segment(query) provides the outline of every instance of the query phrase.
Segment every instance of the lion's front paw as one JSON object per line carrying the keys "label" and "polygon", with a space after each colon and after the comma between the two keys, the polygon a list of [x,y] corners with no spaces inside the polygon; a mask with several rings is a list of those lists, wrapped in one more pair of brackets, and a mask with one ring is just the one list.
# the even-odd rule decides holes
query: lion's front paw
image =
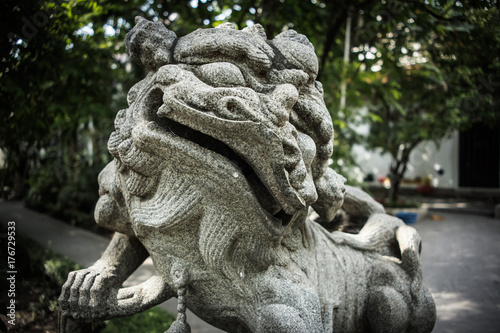
{"label": "lion's front paw", "polygon": [[71,272],[62,288],[61,294],[58,300],[63,315],[69,316],[77,320],[85,321],[105,319],[108,314],[113,298],[116,303],[116,297],[118,290],[118,284],[114,275],[104,270],[91,267],[90,268]]}

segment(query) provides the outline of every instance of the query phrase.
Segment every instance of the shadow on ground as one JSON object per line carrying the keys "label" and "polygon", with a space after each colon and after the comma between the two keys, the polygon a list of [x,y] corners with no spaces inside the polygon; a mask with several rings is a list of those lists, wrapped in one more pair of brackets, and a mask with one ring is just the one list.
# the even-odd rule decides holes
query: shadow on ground
{"label": "shadow on ground", "polygon": [[[450,213],[432,209],[429,216],[413,225],[421,234],[423,241],[422,259],[426,283],[432,293],[436,303],[438,312],[438,320],[433,333],[463,333],[467,332],[496,333],[500,331],[500,219],[479,215]],[[69,225],[27,209],[19,202],[0,202],[0,223],[5,224],[9,221],[15,221],[18,232],[32,238],[79,263],[88,266],[98,259],[108,243],[109,239]],[[151,261],[147,260],[144,264],[125,284],[132,285],[143,281],[153,274],[154,269]],[[192,314],[188,314],[188,319],[193,329],[193,333],[217,333],[221,331],[205,323]],[[177,300],[173,299],[163,304],[164,308],[175,314]]]}
{"label": "shadow on ground", "polygon": [[443,213],[433,212],[435,219],[427,218],[414,225],[421,235],[423,240],[422,260],[424,268],[424,278],[434,297],[438,313],[438,320],[433,332],[440,333],[458,333],[467,332],[496,333],[500,331],[500,220],[489,217],[472,215]]}

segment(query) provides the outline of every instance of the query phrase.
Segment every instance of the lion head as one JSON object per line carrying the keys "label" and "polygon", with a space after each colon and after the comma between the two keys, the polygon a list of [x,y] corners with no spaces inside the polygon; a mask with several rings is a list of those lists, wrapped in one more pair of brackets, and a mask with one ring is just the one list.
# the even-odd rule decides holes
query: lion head
{"label": "lion head", "polygon": [[[342,203],[344,192],[344,179],[327,166],[332,153],[333,125],[323,100],[322,86],[316,79],[318,64],[313,46],[306,37],[290,29],[268,41],[260,24],[238,31],[229,23],[213,29],[200,29],[180,38],[160,24],[139,18],[135,27],[127,36],[127,50],[132,59],[149,69],[148,76],[128,92],[129,108],[118,112],[108,146],[120,175],[117,182],[121,184],[130,218],[137,225],[162,224],[166,228],[182,220],[181,216],[203,216],[200,228],[200,248],[205,261],[217,267],[229,253],[239,253],[243,238],[246,248],[258,253],[263,239],[280,239],[287,229],[300,228],[310,205],[325,219],[331,219]],[[174,208],[167,214],[159,207],[174,206],[171,193],[182,193],[184,206]],[[96,211],[96,220],[105,226],[109,217],[102,203]],[[230,210],[237,205],[247,206],[236,213]],[[263,252],[255,257],[266,261],[269,255]],[[246,223],[245,218],[259,223]],[[211,209],[212,201],[218,204]]]}

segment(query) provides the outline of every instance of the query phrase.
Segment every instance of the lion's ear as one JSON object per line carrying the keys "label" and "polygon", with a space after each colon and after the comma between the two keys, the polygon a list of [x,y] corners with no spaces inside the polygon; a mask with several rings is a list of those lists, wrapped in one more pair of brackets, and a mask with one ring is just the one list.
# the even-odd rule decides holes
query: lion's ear
{"label": "lion's ear", "polygon": [[126,52],[130,55],[131,59],[145,67],[149,70],[156,70],[160,67],[169,63],[172,57],[172,53],[171,48],[177,38],[175,33],[167,29],[162,22],[152,22],[140,17],[135,18],[136,25],[126,36]]}

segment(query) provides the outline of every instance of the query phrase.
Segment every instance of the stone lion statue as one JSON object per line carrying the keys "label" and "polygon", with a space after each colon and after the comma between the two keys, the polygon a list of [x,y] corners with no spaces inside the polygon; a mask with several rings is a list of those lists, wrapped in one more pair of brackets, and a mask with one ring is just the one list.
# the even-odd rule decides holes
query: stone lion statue
{"label": "stone lion statue", "polygon": [[[117,113],[108,148],[114,159],[99,175],[100,197],[95,210],[97,224],[116,232],[104,255],[90,268],[70,273],[59,300],[61,311],[61,332],[76,332],[78,324],[134,314],[173,297],[178,297],[178,315],[168,332],[190,332],[185,313],[186,306],[205,321],[228,332],[311,332],[431,332],[435,322],[435,307],[432,297],[423,284],[419,255],[421,243],[417,232],[397,219],[384,214],[383,208],[364,192],[344,185],[345,180],[327,166],[332,150],[333,126],[324,102],[322,86],[316,79],[318,64],[313,45],[301,34],[289,29],[268,41],[262,26],[256,25],[240,30],[228,23],[213,29],[200,29],[180,38],[160,24],[137,18],[135,27],[126,37],[127,52],[133,60],[148,68],[150,74],[128,91],[128,108]],[[150,255],[159,274],[139,285],[122,289],[121,284]],[[327,230],[324,226],[341,225],[346,221],[354,221],[363,227],[357,234]],[[307,217],[315,213],[316,221]]]}

